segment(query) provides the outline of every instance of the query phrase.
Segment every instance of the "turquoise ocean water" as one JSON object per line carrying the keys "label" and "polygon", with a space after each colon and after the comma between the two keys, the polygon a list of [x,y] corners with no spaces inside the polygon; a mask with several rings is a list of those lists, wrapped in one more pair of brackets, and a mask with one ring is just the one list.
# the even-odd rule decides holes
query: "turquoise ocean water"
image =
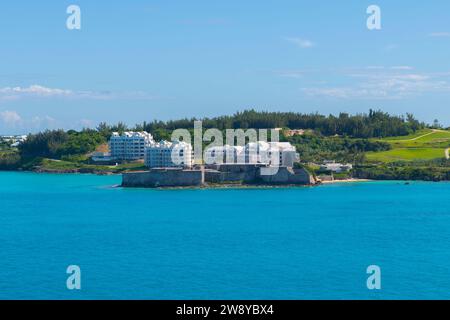
{"label": "turquoise ocean water", "polygon": [[[342,184],[314,187],[263,189],[205,190],[163,190],[126,189],[113,187],[121,182],[120,176],[60,175],[2,172],[0,179],[0,299],[408,299],[450,299],[450,184],[417,182],[406,185],[401,182],[375,182]],[[375,264],[382,269],[382,290],[370,292],[366,286],[366,267]],[[80,265],[82,290],[70,292],[66,287],[66,268],[70,265]]]}

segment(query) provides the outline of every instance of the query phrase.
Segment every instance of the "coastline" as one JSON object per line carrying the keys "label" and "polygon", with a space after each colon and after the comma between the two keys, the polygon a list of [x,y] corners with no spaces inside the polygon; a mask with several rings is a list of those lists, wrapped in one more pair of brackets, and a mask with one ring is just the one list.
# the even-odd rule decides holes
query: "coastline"
{"label": "coastline", "polygon": [[321,185],[319,184],[312,184],[298,185],[288,184],[284,185],[278,184],[274,185],[252,184],[209,184],[211,185],[195,186],[182,186],[160,187],[148,188],[142,187],[125,187],[121,185],[117,185],[118,188],[131,189],[157,190],[161,191],[168,190],[216,190],[251,189],[257,190],[258,189],[277,189],[298,188],[313,187]]}
{"label": "coastline", "polygon": [[[420,179],[402,179],[388,178],[378,179],[356,178],[348,178],[350,179],[345,179],[329,181],[319,181],[315,184],[296,185],[284,184],[286,185],[280,184],[268,185],[262,184],[250,184],[246,185],[232,184],[210,184],[206,186],[198,187],[194,189],[215,189],[238,188],[274,188],[295,187],[314,186],[350,183],[375,182],[376,181],[403,181],[407,182],[412,181],[435,182],[450,182],[444,179],[440,180]],[[63,170],[51,169],[36,168],[32,170],[28,169],[20,169],[10,170],[0,169],[0,172],[8,172],[27,173],[61,175],[69,174],[76,175],[86,175],[109,176],[121,175],[125,173],[141,172],[139,171],[121,171],[117,172],[113,171],[87,170],[83,168],[78,169],[61,169]],[[176,189],[191,188],[189,187],[161,187],[158,189],[167,189],[169,188]]]}
{"label": "coastline", "polygon": [[143,189],[166,190],[197,190],[220,189],[272,189],[295,188],[316,187],[322,185],[336,184],[343,183],[351,183],[372,182],[377,180],[365,179],[359,179],[351,178],[353,179],[338,180],[323,182],[318,182],[315,184],[250,184],[232,184],[228,183],[220,184],[206,184],[202,186],[189,186],[167,187],[157,187],[153,188],[135,187],[127,187],[120,185],[116,186],[121,188],[136,189]]}
{"label": "coastline", "polygon": [[353,183],[368,182],[377,181],[372,179],[367,179],[349,178],[351,179],[347,179],[328,181],[323,181],[318,184],[330,184],[347,183]]}

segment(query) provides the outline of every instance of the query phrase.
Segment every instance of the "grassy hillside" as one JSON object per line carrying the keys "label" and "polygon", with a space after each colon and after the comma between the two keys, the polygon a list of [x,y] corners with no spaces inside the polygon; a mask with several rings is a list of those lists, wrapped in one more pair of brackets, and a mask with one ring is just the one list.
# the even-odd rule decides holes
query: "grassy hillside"
{"label": "grassy hillside", "polygon": [[47,172],[56,172],[75,171],[89,173],[104,173],[108,172],[115,173],[120,173],[128,171],[134,171],[145,170],[147,169],[142,162],[137,162],[122,164],[116,166],[102,165],[93,165],[80,162],[69,161],[49,159],[43,158],[45,159],[39,159],[28,165],[34,169]]}
{"label": "grassy hillside", "polygon": [[384,163],[401,161],[430,160],[444,158],[446,149],[450,148],[450,131],[426,129],[427,130],[421,130],[413,135],[402,137],[389,138],[377,140],[389,143],[392,147],[392,150],[380,152],[371,152],[367,153],[367,160],[371,162],[384,162]]}

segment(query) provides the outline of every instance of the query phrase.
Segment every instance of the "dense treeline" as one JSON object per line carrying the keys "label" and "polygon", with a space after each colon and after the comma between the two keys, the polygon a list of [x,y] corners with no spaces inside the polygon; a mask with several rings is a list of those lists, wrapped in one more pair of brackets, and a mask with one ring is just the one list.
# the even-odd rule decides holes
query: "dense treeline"
{"label": "dense treeline", "polygon": [[22,158],[35,158],[39,157],[48,158],[59,158],[63,156],[85,154],[94,151],[99,144],[106,142],[106,140],[98,130],[85,129],[80,132],[74,131],[73,130],[66,132],[63,130],[46,131],[39,133],[29,135],[26,141],[19,146],[19,151]]}
{"label": "dense treeline", "polygon": [[364,153],[372,151],[372,152],[387,151],[391,149],[391,145],[387,143],[379,141],[373,141],[366,139],[353,139],[346,137],[326,137],[314,134],[306,134],[286,138],[286,140],[296,146],[296,148],[300,155],[303,162],[319,162],[326,160],[334,159],[335,160],[356,163],[364,162],[365,158]]}
{"label": "dense treeline", "polygon": [[[243,111],[230,116],[223,116],[212,118],[202,118],[203,128],[217,128],[221,130],[227,129],[270,128],[312,129],[326,136],[339,135],[345,135],[357,138],[365,138],[397,136],[407,135],[425,127],[425,124],[421,123],[415,119],[413,115],[409,114],[405,117],[399,116],[393,116],[381,111],[370,110],[369,114],[364,114],[350,115],[346,113],[342,113],[337,116],[331,115],[327,116],[316,114],[305,114],[289,112],[258,112],[254,110]],[[150,132],[160,131],[159,132],[169,131],[180,128],[193,128],[193,122],[198,119],[193,118],[191,119],[173,120],[164,122],[162,121],[154,121],[150,123],[145,122],[138,128]]]}
{"label": "dense treeline", "polygon": [[417,120],[410,113],[405,116],[393,116],[381,111],[370,110],[368,114],[350,115],[346,113],[342,113],[337,116],[332,115],[326,116],[318,114],[306,114],[290,112],[260,112],[254,110],[240,111],[233,115],[198,119],[197,118],[163,121],[144,122],[133,127],[128,127],[123,122],[112,126],[105,123],[100,124],[96,129],[107,139],[113,131],[122,132],[127,130],[151,132],[157,140],[170,138],[171,131],[178,129],[191,129],[194,125],[194,121],[201,120],[204,129],[215,128],[220,130],[231,129],[247,129],[252,128],[257,129],[270,128],[310,129],[326,136],[342,135],[357,138],[376,138],[408,135],[427,126]]}

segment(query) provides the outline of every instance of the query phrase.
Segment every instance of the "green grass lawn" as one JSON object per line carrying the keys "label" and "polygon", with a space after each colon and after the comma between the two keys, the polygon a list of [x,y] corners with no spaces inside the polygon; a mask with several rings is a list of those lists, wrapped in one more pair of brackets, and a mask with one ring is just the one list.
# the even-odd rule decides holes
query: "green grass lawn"
{"label": "green grass lawn", "polygon": [[371,152],[366,154],[367,160],[375,162],[393,162],[402,161],[425,160],[431,160],[445,157],[445,153],[444,149],[436,148],[401,148],[388,151],[380,152]]}
{"label": "green grass lawn", "polygon": [[450,131],[426,129],[428,130],[422,130],[412,135],[404,137],[398,137],[381,139],[379,140],[390,144],[393,149],[389,151],[379,152],[373,152],[367,153],[367,159],[372,162],[389,162],[402,161],[425,160],[431,160],[445,157],[445,149],[450,148]]}
{"label": "green grass lawn", "polygon": [[382,141],[390,143],[406,144],[415,143],[427,143],[439,141],[450,141],[450,131],[442,130],[434,130],[428,129],[426,130],[422,130],[413,135],[402,137],[395,137],[380,139]]}
{"label": "green grass lawn", "polygon": [[387,141],[385,142],[392,141],[396,141],[409,140],[417,138],[429,133],[434,132],[430,129],[422,129],[424,130],[420,130],[413,134],[407,135],[409,136],[404,136],[392,137],[380,139],[382,141]]}
{"label": "green grass lawn", "polygon": [[94,165],[76,162],[48,159],[43,159],[39,165],[42,169],[53,170],[66,170],[81,169],[94,170],[100,172],[111,172],[118,173],[126,171],[138,171],[147,169],[143,164],[139,162],[122,164],[117,166],[101,165]]}

